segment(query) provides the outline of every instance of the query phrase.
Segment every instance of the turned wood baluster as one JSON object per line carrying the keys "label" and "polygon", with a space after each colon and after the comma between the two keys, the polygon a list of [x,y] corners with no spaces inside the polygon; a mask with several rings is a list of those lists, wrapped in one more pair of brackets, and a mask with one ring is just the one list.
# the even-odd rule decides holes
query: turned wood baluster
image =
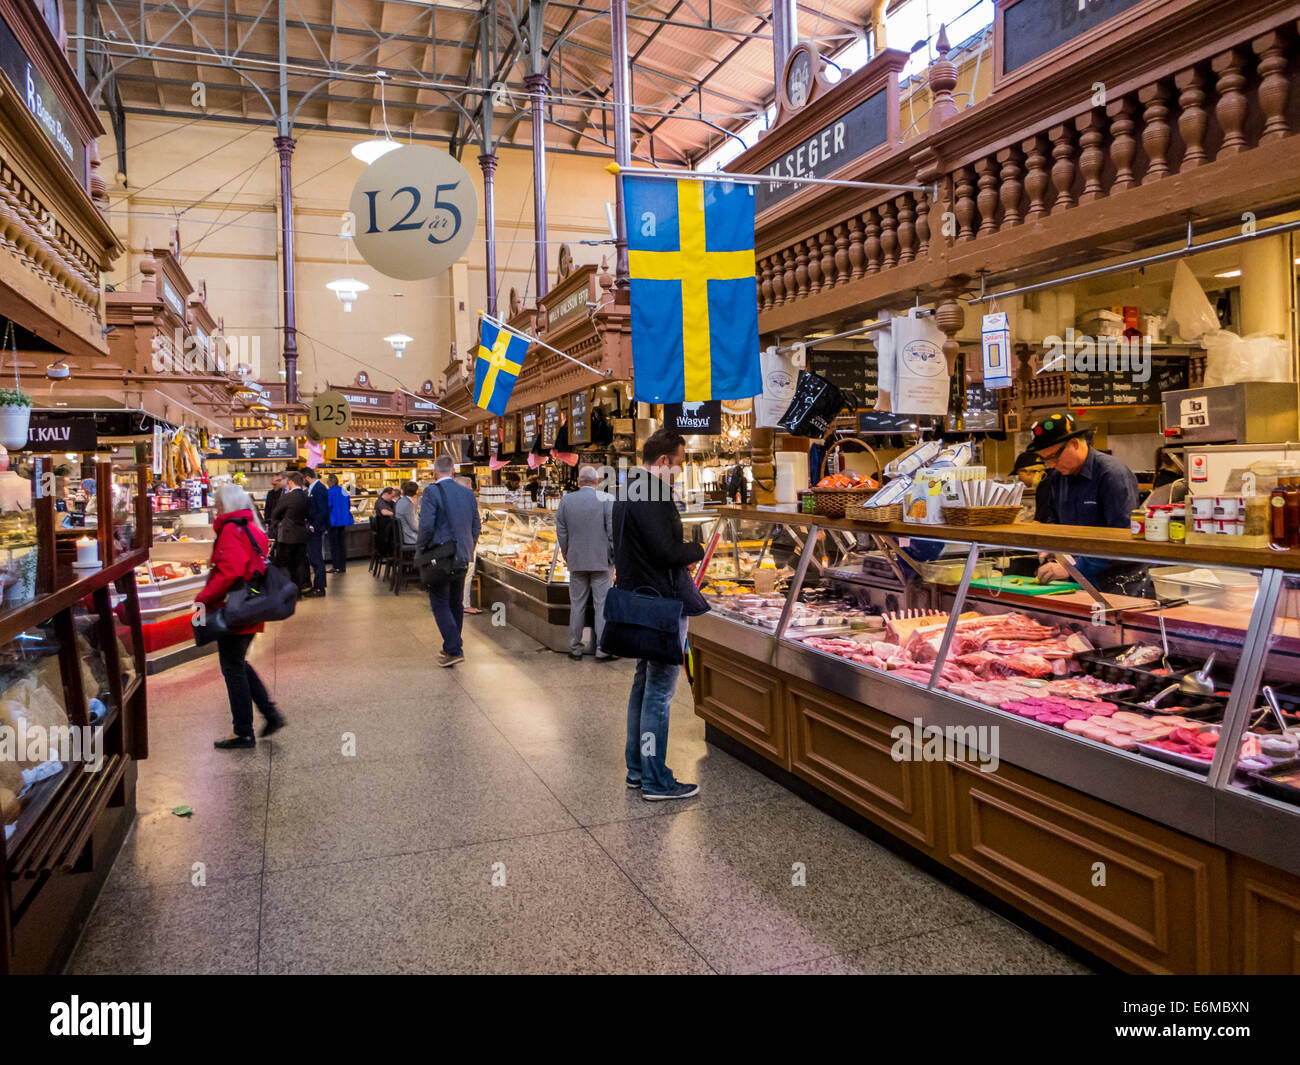
{"label": "turned wood baluster", "polygon": [[835,265],[835,244],[830,231],[826,230],[819,235],[820,242],[822,286],[823,290],[831,288],[836,284]]}
{"label": "turned wood baluster", "polygon": [[772,271],[770,258],[763,258],[760,263],[760,307],[764,310],[770,309],[773,305]]}
{"label": "turned wood baluster", "polygon": [[1105,118],[1101,109],[1095,109],[1075,119],[1075,126],[1079,136],[1079,168],[1084,178],[1084,186],[1079,198],[1080,203],[1091,202],[1105,195],[1102,181],[1102,174],[1105,163],[1105,153],[1101,146],[1105,135]]}
{"label": "turned wood baluster", "polygon": [[1148,158],[1148,168],[1142,180],[1143,185],[1154,183],[1167,175],[1170,170],[1167,154],[1172,137],[1172,130],[1168,121],[1170,92],[1164,83],[1158,83],[1142,88],[1139,92],[1139,102],[1144,106],[1142,144]]}
{"label": "turned wood baluster", "polygon": [[795,244],[794,250],[796,299],[805,298],[809,292],[809,279],[807,250],[803,242]]}
{"label": "turned wood baluster", "polygon": [[954,174],[955,194],[954,211],[958,225],[958,231],[955,242],[964,242],[974,239],[974,222],[976,210],[974,175],[970,167],[963,167]]}
{"label": "turned wood baluster", "polygon": [[1178,90],[1178,131],[1184,145],[1184,152],[1179,172],[1193,169],[1207,162],[1208,158],[1204,143],[1209,115],[1205,108],[1206,94],[1204,88],[1204,78],[1200,69],[1194,67],[1180,72],[1175,77],[1175,86]]}
{"label": "turned wood baluster", "polygon": [[834,227],[834,258],[836,285],[842,284],[848,281],[850,276],[850,270],[849,239],[847,226],[842,222]]}
{"label": "turned wood baluster", "polygon": [[898,240],[896,232],[896,218],[892,202],[887,201],[878,208],[881,221],[881,230],[880,241],[882,256],[882,269],[888,269],[897,265],[898,257]]}
{"label": "turned wood baluster", "polygon": [[1111,161],[1116,173],[1111,192],[1126,190],[1134,185],[1133,162],[1136,156],[1137,142],[1134,132],[1136,125],[1136,106],[1131,98],[1126,96],[1111,102],[1107,107],[1107,114],[1110,119]]}
{"label": "turned wood baluster", "polygon": [[1225,156],[1239,153],[1247,148],[1244,126],[1248,105],[1244,89],[1246,82],[1244,71],[1245,57],[1241,50],[1235,48],[1212,59],[1212,68],[1217,77],[1216,90],[1219,96],[1215,106],[1215,115],[1224,134],[1218,155]]}
{"label": "turned wood baluster", "polygon": [[918,259],[928,257],[931,234],[929,220],[930,202],[928,194],[922,193],[916,196],[916,221],[915,225],[917,240],[917,248],[916,255]]}
{"label": "turned wood baluster", "polygon": [[1260,144],[1288,136],[1290,132],[1287,111],[1289,84],[1287,73],[1286,41],[1279,32],[1270,32],[1252,41],[1252,49],[1259,56],[1258,71],[1260,78],[1258,97],[1261,109],[1265,116],[1265,124],[1260,139]]}
{"label": "turned wood baluster", "polygon": [[997,231],[996,211],[999,198],[997,186],[998,180],[998,170],[995,159],[991,157],[986,157],[977,162],[978,180],[978,189],[977,203],[980,220],[978,235],[992,234]]}
{"label": "turned wood baluster", "polygon": [[772,303],[773,307],[782,305],[785,301],[784,269],[782,260],[779,254],[771,257],[771,275]]}
{"label": "turned wood baluster", "polygon": [[863,276],[866,265],[866,255],[864,247],[865,233],[861,216],[855,214],[849,223],[849,246],[850,280],[857,280]]}
{"label": "turned wood baluster", "polygon": [[808,277],[809,281],[808,290],[809,295],[817,293],[822,288],[822,279],[820,249],[820,243],[815,237],[803,242],[803,247],[807,249]]}
{"label": "turned wood baluster", "polygon": [[999,229],[1005,230],[1013,228],[1021,224],[1021,200],[1023,192],[1023,185],[1021,181],[1023,157],[1019,149],[1013,146],[998,151],[996,158],[1000,168],[1000,181],[999,196],[1003,211],[1003,218]]}
{"label": "turned wood baluster", "polygon": [[792,303],[798,296],[796,284],[796,257],[794,247],[788,247],[782,251],[785,303]]}
{"label": "turned wood baluster", "polygon": [[1056,192],[1051,210],[1052,215],[1062,213],[1076,205],[1072,189],[1075,176],[1074,147],[1074,131],[1072,126],[1063,123],[1052,127],[1049,131],[1049,136],[1052,142],[1052,157],[1051,180]]}
{"label": "turned wood baluster", "polygon": [[915,257],[915,239],[914,212],[911,194],[903,194],[897,198],[895,202],[898,220],[896,232],[898,241],[899,252],[898,257],[898,265],[904,265],[913,261]]}
{"label": "turned wood baluster", "polygon": [[877,211],[873,209],[866,212],[863,216],[866,228],[866,235],[864,246],[867,262],[866,274],[876,274],[881,270],[880,254],[881,256],[880,227]]}

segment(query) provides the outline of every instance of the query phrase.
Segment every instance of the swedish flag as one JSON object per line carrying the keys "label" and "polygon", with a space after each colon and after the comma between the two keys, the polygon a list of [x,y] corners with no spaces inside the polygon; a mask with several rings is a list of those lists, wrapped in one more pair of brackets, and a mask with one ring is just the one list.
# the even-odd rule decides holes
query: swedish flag
{"label": "swedish flag", "polygon": [[748,398],[763,392],[758,338],[754,240],[755,205],[752,186],[721,180],[671,180],[623,175],[622,182],[631,292],[632,343],[635,399],[649,404]]}
{"label": "swedish flag", "polygon": [[484,317],[481,321],[480,338],[475,367],[474,404],[498,416],[503,415],[530,345],[526,338],[513,333]]}

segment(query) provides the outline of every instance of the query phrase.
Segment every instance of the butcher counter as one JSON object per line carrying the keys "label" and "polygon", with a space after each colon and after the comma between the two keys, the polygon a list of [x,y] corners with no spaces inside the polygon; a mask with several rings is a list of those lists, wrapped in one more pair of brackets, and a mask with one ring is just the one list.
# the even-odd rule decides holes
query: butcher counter
{"label": "butcher counter", "polygon": [[[1285,725],[1300,725],[1300,552],[1145,543],[1125,532],[1030,524],[978,527],[867,524],[767,507],[724,507],[713,538],[762,545],[703,587],[714,609],[690,622],[695,706],[709,741],[945,873],[1008,905],[1107,963],[1132,972],[1300,972],[1300,790],[1300,767],[1285,748],[1293,739],[1263,706],[1262,688],[1276,689]],[[1147,599],[1103,594],[1090,586],[1053,595],[1001,575],[1016,556],[1041,551],[1150,565],[1163,582],[1187,580],[1188,595]],[[1094,685],[1101,707],[1126,707],[1118,717],[1061,727],[1063,718],[978,701],[1001,683],[1035,685],[1052,706],[1095,705],[1070,699]],[[1167,719],[1136,704],[1203,666],[1212,653],[1208,693],[1166,696],[1175,713]],[[996,634],[1051,633],[1042,644],[990,639],[998,654],[960,655],[973,633]],[[1133,644],[1159,648],[1158,661],[1130,670],[1116,655]],[[934,756],[922,737],[937,732],[974,741]],[[1009,663],[1014,659],[1039,676],[1021,677]]]}

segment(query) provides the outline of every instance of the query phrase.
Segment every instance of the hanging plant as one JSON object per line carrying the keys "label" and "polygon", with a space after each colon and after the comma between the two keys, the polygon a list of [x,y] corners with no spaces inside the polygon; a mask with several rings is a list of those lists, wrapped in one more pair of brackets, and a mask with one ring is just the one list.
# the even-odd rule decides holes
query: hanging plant
{"label": "hanging plant", "polygon": [[21,391],[18,364],[18,355],[13,324],[9,322],[5,330],[4,345],[12,348],[14,361],[15,385],[13,389],[0,388],[0,444],[9,449],[21,449],[27,445],[32,399]]}

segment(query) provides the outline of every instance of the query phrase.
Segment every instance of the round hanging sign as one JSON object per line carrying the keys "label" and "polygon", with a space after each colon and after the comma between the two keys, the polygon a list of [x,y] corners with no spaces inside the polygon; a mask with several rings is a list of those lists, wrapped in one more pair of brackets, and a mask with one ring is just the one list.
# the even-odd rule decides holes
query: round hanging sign
{"label": "round hanging sign", "polygon": [[326,391],[317,394],[311,402],[308,412],[308,429],[315,432],[321,438],[338,437],[351,427],[352,417],[349,403],[345,396],[335,391]]}
{"label": "round hanging sign", "polygon": [[403,280],[429,279],[447,270],[464,253],[474,235],[479,205],[470,174],[451,155],[427,145],[410,145],[386,153],[365,169],[353,190],[349,207],[355,218],[355,246],[368,264],[384,275]]}

